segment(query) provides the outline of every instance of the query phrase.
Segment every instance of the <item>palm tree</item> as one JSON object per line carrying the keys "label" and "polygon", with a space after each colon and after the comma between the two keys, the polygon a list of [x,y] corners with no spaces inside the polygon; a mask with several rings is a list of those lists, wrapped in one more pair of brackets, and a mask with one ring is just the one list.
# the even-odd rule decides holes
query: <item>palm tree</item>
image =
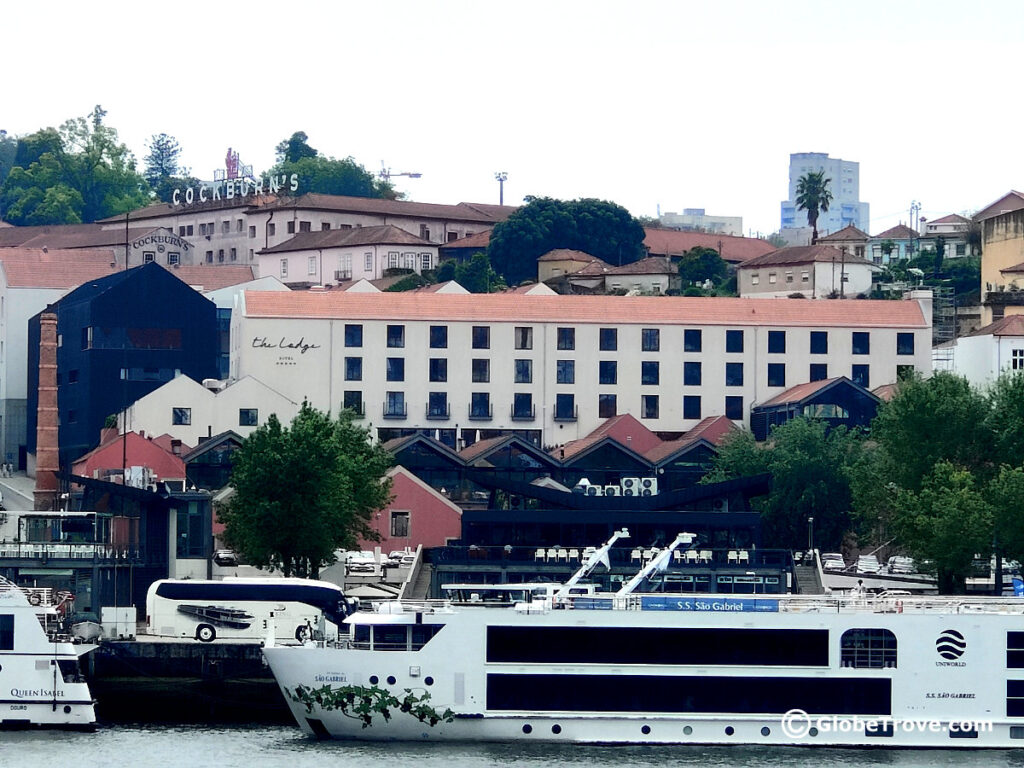
{"label": "palm tree", "polygon": [[828,211],[833,196],[828,187],[832,179],[824,178],[824,170],[816,172],[808,172],[799,178],[796,190],[797,194],[796,198],[797,208],[807,212],[808,223],[812,226],[812,245],[816,244],[818,238],[817,223],[819,213]]}

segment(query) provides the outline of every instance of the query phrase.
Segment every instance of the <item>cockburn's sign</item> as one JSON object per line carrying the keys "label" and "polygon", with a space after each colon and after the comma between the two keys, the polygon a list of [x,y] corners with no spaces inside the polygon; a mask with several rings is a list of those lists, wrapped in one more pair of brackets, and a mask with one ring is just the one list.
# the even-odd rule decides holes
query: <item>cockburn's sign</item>
{"label": "cockburn's sign", "polygon": [[201,184],[197,187],[178,188],[173,191],[172,205],[190,205],[196,202],[204,203],[211,200],[216,201],[227,199],[242,198],[267,193],[276,194],[284,190],[294,194],[298,188],[298,174],[283,174],[253,179],[234,179],[211,185]]}

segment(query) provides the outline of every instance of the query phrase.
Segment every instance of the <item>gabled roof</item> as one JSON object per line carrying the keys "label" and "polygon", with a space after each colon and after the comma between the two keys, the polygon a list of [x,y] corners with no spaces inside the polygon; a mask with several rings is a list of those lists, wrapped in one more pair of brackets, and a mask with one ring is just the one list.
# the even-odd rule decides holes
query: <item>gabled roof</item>
{"label": "gabled roof", "polygon": [[990,324],[970,333],[963,335],[966,337],[987,336],[1014,337],[1024,337],[1024,315],[1010,315],[1002,318]]}
{"label": "gabled roof", "polygon": [[864,232],[852,224],[850,224],[835,232],[818,238],[818,243],[839,242],[868,240],[869,236]]}
{"label": "gabled roof", "polygon": [[0,262],[9,287],[20,288],[72,289],[83,283],[100,278],[118,271],[113,251],[104,249],[81,249],[53,250],[33,249],[17,247],[0,249]]}
{"label": "gabled roof", "polygon": [[895,395],[899,384],[891,383],[874,388],[872,392],[880,401],[887,402],[891,401]]}
{"label": "gabled roof", "polygon": [[462,464],[463,460],[457,453],[439,441],[422,434],[414,434],[386,441],[382,444],[383,448],[394,456],[416,443],[420,443],[443,457],[456,464]]}
{"label": "gabled roof", "polygon": [[488,229],[447,243],[440,246],[440,250],[451,249],[471,249],[469,248],[484,250],[488,247],[492,229]]}
{"label": "gabled roof", "polygon": [[514,445],[539,460],[552,466],[557,466],[558,462],[533,444],[517,435],[509,434],[479,441],[463,449],[458,455],[469,465],[485,460],[491,455],[510,446]]}
{"label": "gabled roof", "polygon": [[728,435],[739,430],[729,418],[721,416],[707,417],[677,440],[663,442],[649,450],[644,454],[647,459],[656,464],[660,463],[684,450],[688,449],[702,441],[714,447],[720,446]]}
{"label": "gabled roof", "polygon": [[919,233],[901,223],[884,231],[876,236],[872,239],[888,239],[899,240],[914,239],[919,237]]}
{"label": "gabled roof", "polygon": [[758,406],[756,408],[787,404],[799,404],[810,398],[836,386],[848,386],[860,390],[866,395],[876,400],[880,399],[873,393],[844,376],[796,385],[786,390]]}
{"label": "gabled roof", "polygon": [[[6,248],[23,245],[26,241],[43,234],[63,232],[64,233],[89,233],[101,229],[100,225],[93,223],[86,224],[54,225],[22,226],[12,226],[3,228],[0,232],[0,247]],[[123,228],[121,241],[123,245]]]}
{"label": "gabled roof", "polygon": [[455,205],[424,203],[409,201],[309,193],[296,198],[282,198],[263,207],[265,208],[322,210],[357,213],[369,213],[416,218],[429,218],[443,220],[474,221],[492,224],[507,219],[517,208],[513,206],[499,206],[471,203],[459,203]]}
{"label": "gabled roof", "polygon": [[614,275],[627,275],[632,274],[636,275],[655,274],[677,274],[678,270],[672,266],[668,258],[657,256],[652,257],[647,257],[628,264],[616,267],[611,267],[607,270],[607,274]]}
{"label": "gabled roof", "polygon": [[661,442],[657,436],[631,414],[619,414],[604,421],[590,433],[584,437],[567,443],[562,447],[554,449],[551,453],[560,457],[562,461],[567,461],[590,449],[606,438],[611,438],[624,447],[641,456]]}
{"label": "gabled roof", "polygon": [[927,327],[918,301],[881,301],[842,299],[827,301],[773,301],[720,297],[662,297],[530,295],[509,294],[363,293],[335,290],[329,291],[245,292],[245,312],[249,318],[289,318],[350,319],[410,321],[443,319],[448,322],[562,322],[606,324],[691,324],[700,325],[880,327],[921,328]]}
{"label": "gabled roof", "polygon": [[55,226],[46,232],[38,234],[22,243],[23,247],[46,247],[50,249],[62,248],[66,249],[108,247],[124,247],[126,239],[131,242],[151,233],[162,230],[166,232],[164,228],[151,226],[130,228],[126,233],[124,229],[104,229],[98,225],[92,225],[93,229],[87,230],[73,229],[67,230]]}
{"label": "gabled roof", "polygon": [[1024,262],[1005,268],[1000,269],[1000,273],[1020,273],[1024,272]]}
{"label": "gabled roof", "polygon": [[209,451],[227,442],[233,442],[240,445],[244,440],[241,436],[232,430],[228,430],[211,437],[201,442],[194,448],[184,453],[181,457],[186,464],[203,455]]}
{"label": "gabled roof", "polygon": [[165,266],[159,265],[173,274],[188,285],[204,293],[253,281],[256,277],[253,267],[231,265],[227,266],[177,265]]}
{"label": "gabled roof", "polygon": [[537,262],[566,261],[570,261],[588,263],[594,261],[600,261],[597,257],[582,251],[571,249],[560,248],[558,249],[553,249],[538,257]]}
{"label": "gabled roof", "polygon": [[266,249],[262,249],[257,253],[266,254],[309,250],[325,248],[340,248],[371,244],[386,244],[428,246],[435,245],[392,224],[348,229],[339,228],[320,231],[299,233],[288,240]]}
{"label": "gabled roof", "polygon": [[970,222],[970,219],[958,214],[949,214],[938,219],[932,220],[926,223],[930,225],[939,224],[965,224]]}
{"label": "gabled roof", "polygon": [[644,244],[650,255],[671,257],[679,256],[699,246],[716,250],[724,260],[733,263],[740,263],[775,250],[775,246],[764,240],[734,236],[645,227],[645,235]]}
{"label": "gabled roof", "polygon": [[578,277],[590,277],[601,276],[611,273],[611,268],[608,264],[597,258],[593,258],[592,260],[581,268],[572,272],[567,273],[563,276],[570,279]]}
{"label": "gabled roof", "polygon": [[816,244],[818,245],[785,247],[749,260],[739,265],[737,269],[748,269],[767,266],[791,266],[814,263],[835,263],[875,265],[865,259],[843,252],[834,246]]}
{"label": "gabled roof", "polygon": [[1010,192],[982,209],[974,214],[973,219],[976,221],[982,221],[1006,213],[1024,209],[1024,194],[1015,190],[1011,190]]}

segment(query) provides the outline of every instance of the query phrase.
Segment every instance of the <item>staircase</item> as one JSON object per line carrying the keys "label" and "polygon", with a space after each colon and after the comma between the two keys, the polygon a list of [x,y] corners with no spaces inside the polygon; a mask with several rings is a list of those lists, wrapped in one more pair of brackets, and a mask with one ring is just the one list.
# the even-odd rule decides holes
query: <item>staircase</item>
{"label": "staircase", "polygon": [[824,590],[816,567],[810,566],[799,565],[794,567],[796,581],[796,592],[799,594],[823,594]]}
{"label": "staircase", "polygon": [[421,562],[415,580],[411,583],[406,591],[402,596],[403,599],[412,600],[424,600],[429,599],[433,568],[432,563]]}

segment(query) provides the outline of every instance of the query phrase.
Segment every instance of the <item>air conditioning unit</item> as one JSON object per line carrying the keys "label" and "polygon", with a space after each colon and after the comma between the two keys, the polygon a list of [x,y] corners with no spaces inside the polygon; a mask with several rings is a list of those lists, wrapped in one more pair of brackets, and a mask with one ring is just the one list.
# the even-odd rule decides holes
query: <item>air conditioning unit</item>
{"label": "air conditioning unit", "polygon": [[608,485],[604,487],[604,496],[620,496],[622,492],[621,487],[616,485]]}
{"label": "air conditioning unit", "polygon": [[642,491],[647,492],[642,495],[656,495],[658,492],[658,483],[656,478],[643,478],[639,480]]}
{"label": "air conditioning unit", "polygon": [[640,487],[640,478],[622,478],[621,484],[623,491],[630,491],[628,490],[638,491]]}
{"label": "air conditioning unit", "polygon": [[574,493],[587,493],[587,489],[591,485],[589,480],[586,478],[581,478],[577,483],[572,489]]}
{"label": "air conditioning unit", "polygon": [[589,496],[604,496],[604,490],[603,486],[593,485],[588,485],[586,488],[586,494]]}
{"label": "air conditioning unit", "polygon": [[640,488],[628,488],[624,486],[622,488],[622,496],[627,497],[635,497],[640,495]]}

